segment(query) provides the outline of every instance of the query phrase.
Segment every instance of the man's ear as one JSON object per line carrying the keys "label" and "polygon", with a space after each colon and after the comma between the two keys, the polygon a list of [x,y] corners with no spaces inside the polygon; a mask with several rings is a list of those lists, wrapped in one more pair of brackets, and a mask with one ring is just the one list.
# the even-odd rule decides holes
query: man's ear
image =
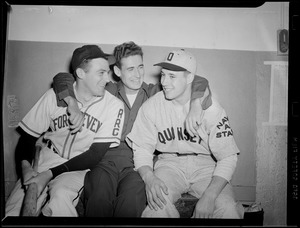
{"label": "man's ear", "polygon": [[113,68],[115,75],[118,75],[116,76],[121,77],[121,72],[120,68],[115,65]]}
{"label": "man's ear", "polygon": [[85,73],[83,69],[81,68],[77,68],[76,71],[76,76],[77,74],[78,78],[83,79],[85,77]]}
{"label": "man's ear", "polygon": [[195,75],[191,73],[188,73],[187,78],[187,83],[189,84],[193,82],[194,78]]}

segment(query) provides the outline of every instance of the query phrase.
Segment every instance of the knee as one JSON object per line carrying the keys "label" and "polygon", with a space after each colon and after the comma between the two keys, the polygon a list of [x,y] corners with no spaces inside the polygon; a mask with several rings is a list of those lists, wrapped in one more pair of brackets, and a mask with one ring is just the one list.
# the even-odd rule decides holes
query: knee
{"label": "knee", "polygon": [[218,215],[217,217],[233,219],[241,219],[240,213],[238,211],[237,204],[234,199],[230,199],[224,198],[220,200],[217,200],[216,203],[216,212]]}
{"label": "knee", "polygon": [[50,198],[53,199],[63,200],[64,201],[68,196],[68,192],[69,192],[68,188],[67,188],[64,186],[56,186],[50,190],[49,195],[50,193]]}
{"label": "knee", "polygon": [[110,173],[106,170],[101,168],[101,167],[98,166],[96,167],[90,171],[87,172],[84,179],[84,186],[90,191],[97,191],[104,188],[103,187],[104,184],[108,186],[113,186],[115,185],[114,178],[113,174]]}

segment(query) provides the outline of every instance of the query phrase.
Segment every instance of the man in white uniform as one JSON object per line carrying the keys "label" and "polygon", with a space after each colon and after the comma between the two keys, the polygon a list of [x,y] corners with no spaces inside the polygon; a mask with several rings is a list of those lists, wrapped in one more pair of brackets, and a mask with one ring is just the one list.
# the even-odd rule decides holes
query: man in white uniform
{"label": "man in white uniform", "polygon": [[[198,129],[198,135],[191,137],[184,128],[184,121],[188,112],[191,98],[191,83],[196,72],[197,63],[193,55],[182,49],[168,53],[165,61],[155,65],[162,67],[161,74],[161,82],[163,90],[147,100],[142,106],[139,111],[131,132],[127,135],[127,141],[131,143],[133,149],[135,169],[138,171],[145,183],[148,204],[141,217],[179,217],[179,213],[173,204],[181,197],[181,194],[187,192],[199,198],[192,217],[197,218],[224,218],[239,219],[243,217],[243,211],[240,211],[235,200],[230,182],[235,169],[239,151],[233,137],[233,133],[230,127],[227,114],[218,102],[214,98],[212,105],[207,109],[203,111],[202,121]],[[159,151],[158,159],[153,167],[153,154],[155,150]]]}
{"label": "man in white uniform", "polygon": [[[38,189],[38,211],[42,210],[43,216],[78,216],[75,207],[78,201],[78,192],[83,186],[84,177],[87,171],[95,166],[101,159],[109,148],[119,146],[124,118],[124,106],[122,102],[114,96],[105,91],[105,86],[109,79],[108,74],[110,70],[108,61],[109,57],[97,45],[85,45],[74,50],[71,62],[76,80],[73,85],[78,105],[80,109],[84,114],[84,125],[81,131],[71,135],[71,130],[69,124],[68,107],[58,107],[56,97],[53,89],[49,89],[39,100],[27,114],[19,124],[21,131],[21,135],[19,143],[19,154],[22,167],[23,181],[19,180],[11,194],[6,204],[6,216],[19,216],[24,196],[24,190],[21,185],[28,185],[33,182],[37,183]],[[36,139],[40,137],[45,132],[44,138],[48,141],[48,146],[43,148],[40,153],[40,157],[38,165],[38,175],[31,168],[32,153]],[[42,204],[48,193],[50,198],[42,208]]]}

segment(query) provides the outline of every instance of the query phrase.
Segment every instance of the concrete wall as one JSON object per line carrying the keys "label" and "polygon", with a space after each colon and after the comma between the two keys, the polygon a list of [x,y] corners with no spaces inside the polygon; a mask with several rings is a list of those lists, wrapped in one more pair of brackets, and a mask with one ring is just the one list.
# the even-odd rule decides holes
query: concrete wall
{"label": "concrete wall", "polygon": [[[276,205],[285,210],[285,195],[275,195],[284,190],[284,176],[276,176],[276,183],[272,167],[285,174],[284,153],[286,137],[284,128],[279,127],[263,129],[263,122],[267,122],[270,104],[270,90],[271,72],[270,67],[265,65],[264,61],[287,61],[287,57],[277,55],[277,29],[288,28],[288,3],[267,3],[258,8],[165,8],[107,7],[43,6],[23,6],[13,5],[9,17],[7,54],[6,58],[3,105],[3,123],[6,196],[8,195],[16,179],[13,161],[13,155],[18,136],[14,129],[17,123],[50,85],[53,77],[57,72],[68,71],[70,58],[73,50],[82,44],[91,43],[99,44],[107,52],[111,52],[115,45],[131,39],[143,47],[145,52],[146,82],[157,82],[157,69],[152,64],[159,61],[167,52],[175,47],[186,48],[193,52],[198,60],[198,74],[207,78],[214,94],[226,110],[239,148],[241,152],[233,183],[238,199],[244,202],[258,202],[262,204],[267,215],[266,224],[285,224],[283,212],[274,209],[274,204],[265,196],[269,188],[280,189],[276,192],[272,191],[270,197],[277,197]],[[267,140],[261,140],[268,135],[275,136],[282,150],[277,150],[274,155]],[[269,158],[276,155],[282,158],[280,164]],[[262,185],[267,182],[268,188]],[[268,175],[263,173],[267,169]]]}

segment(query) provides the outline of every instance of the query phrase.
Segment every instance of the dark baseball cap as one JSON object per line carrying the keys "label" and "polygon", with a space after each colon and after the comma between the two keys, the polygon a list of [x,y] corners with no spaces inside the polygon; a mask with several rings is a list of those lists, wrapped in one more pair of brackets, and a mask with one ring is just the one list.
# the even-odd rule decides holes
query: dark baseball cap
{"label": "dark baseball cap", "polygon": [[107,60],[108,60],[110,66],[111,65],[115,63],[115,58],[114,56],[103,52],[99,46],[95,45],[85,45],[81,47],[74,50],[71,61],[71,65],[73,70],[75,71],[81,63],[85,60],[99,58],[103,58]]}

